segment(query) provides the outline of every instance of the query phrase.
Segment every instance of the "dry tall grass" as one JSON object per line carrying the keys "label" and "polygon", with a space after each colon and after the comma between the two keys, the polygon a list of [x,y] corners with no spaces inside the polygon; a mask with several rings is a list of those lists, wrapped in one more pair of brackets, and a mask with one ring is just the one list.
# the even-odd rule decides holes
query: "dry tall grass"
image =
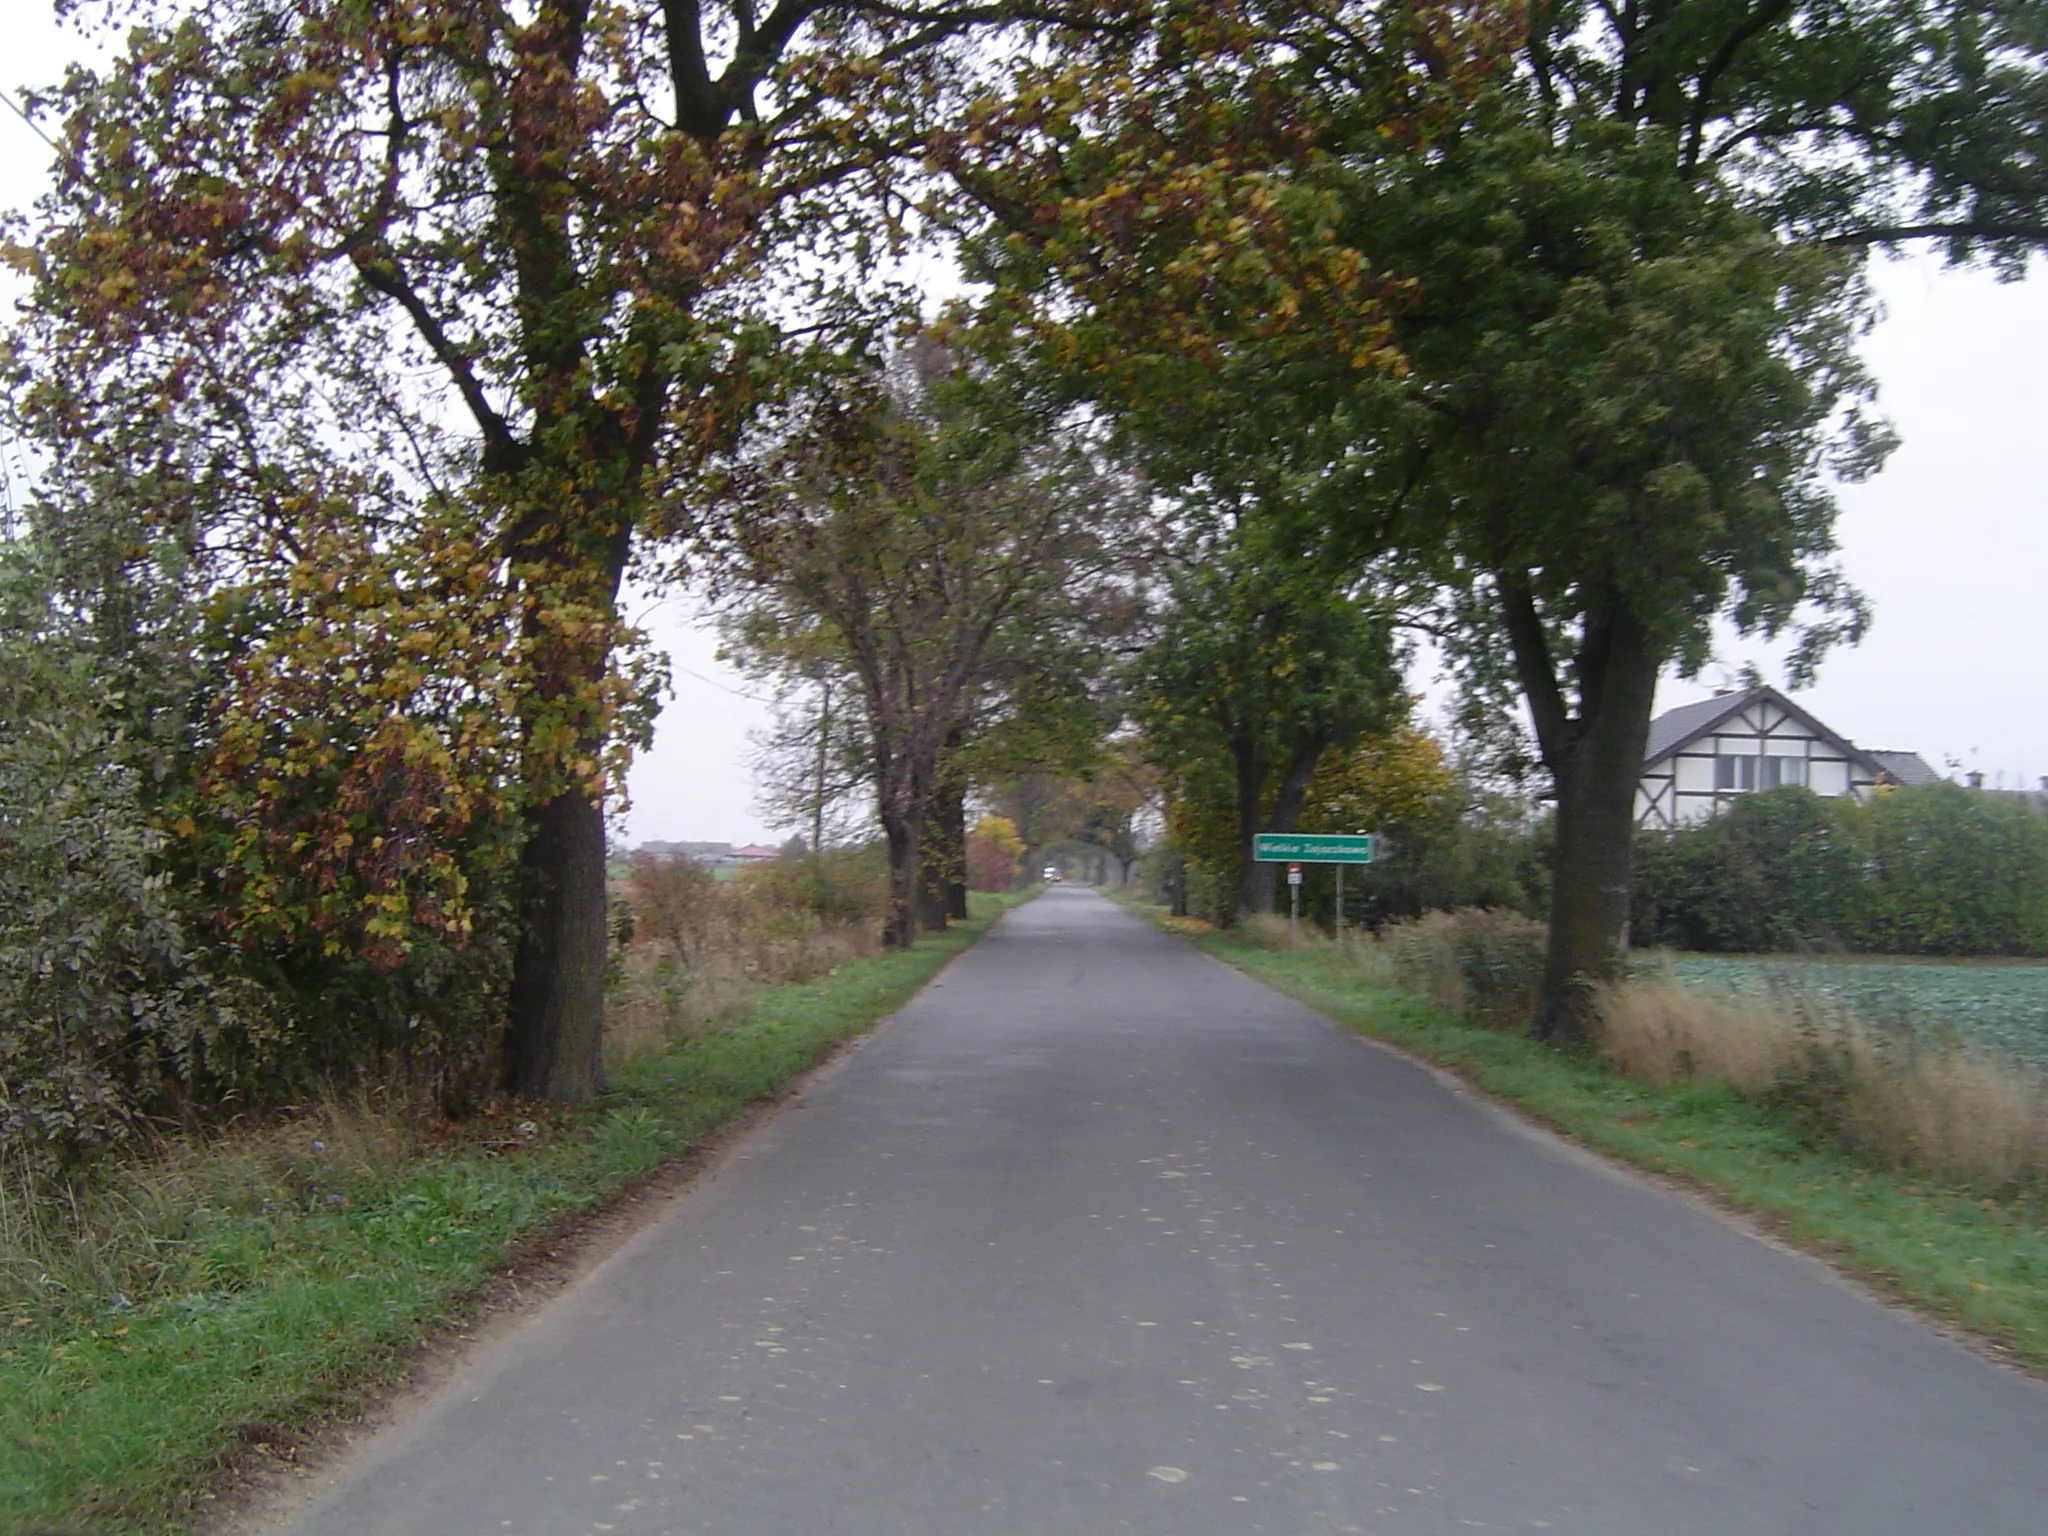
{"label": "dry tall grass", "polygon": [[[1788,989],[1763,998],[1698,990],[1646,976],[1602,987],[1596,992],[1597,1043],[1606,1060],[1624,1077],[1662,1087],[1691,1082],[1724,1084],[1743,1097],[1771,1103],[1819,1136],[1835,1138],[1878,1165],[1997,1190],[2048,1187],[2048,1081],[2023,1063],[1981,1055],[1951,1036],[1872,1025],[1825,998]],[[1424,997],[1440,1008],[1499,1028],[1525,1029],[1533,1015],[1545,947],[1543,926],[1510,912],[1466,911],[1431,914],[1346,943],[1351,962],[1373,983]]]}
{"label": "dry tall grass", "polygon": [[1426,998],[1440,1008],[1497,1027],[1523,1029],[1532,1017],[1543,963],[1544,926],[1510,910],[1462,909],[1391,924],[1376,936],[1361,936],[1346,942],[1354,963],[1377,983]]}
{"label": "dry tall grass", "polygon": [[1661,1086],[1694,1080],[1727,1084],[1745,1097],[1774,1100],[1884,1166],[1993,1188],[2048,1187],[2048,1083],[2021,1063],[1985,1058],[1954,1042],[1917,1040],[1901,1032],[1876,1030],[1838,1007],[1805,998],[1749,998],[1696,991],[1666,981],[1636,980],[1603,987],[1596,998],[1601,1050],[1622,1075]]}
{"label": "dry tall grass", "polygon": [[1282,951],[1292,948],[1304,949],[1326,947],[1331,941],[1315,924],[1308,922],[1298,923],[1298,933],[1292,932],[1289,918],[1278,914],[1252,913],[1241,917],[1239,929],[1240,936],[1261,948]]}
{"label": "dry tall grass", "polygon": [[745,870],[738,879],[723,881],[685,859],[640,859],[621,895],[634,917],[632,936],[619,953],[608,997],[606,1048],[608,1065],[685,1042],[735,1017],[762,986],[802,982],[830,973],[845,961],[877,953],[887,892],[879,871],[857,856],[828,855],[826,860]]}

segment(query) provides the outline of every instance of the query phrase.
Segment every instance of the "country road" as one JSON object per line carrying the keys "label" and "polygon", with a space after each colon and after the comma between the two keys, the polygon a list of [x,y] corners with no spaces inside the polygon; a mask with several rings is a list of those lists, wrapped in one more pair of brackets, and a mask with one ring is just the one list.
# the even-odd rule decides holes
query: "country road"
{"label": "country road", "polygon": [[1542,1530],[1578,1536],[2039,1536],[2048,1531],[2048,1389],[1987,1363],[1794,1256],[1513,1122],[1078,889],[1057,888],[1013,914],[834,1074],[754,1133],[722,1170],[353,1465],[289,1530],[296,1536],[934,1536],[1360,1532],[1378,1536]]}

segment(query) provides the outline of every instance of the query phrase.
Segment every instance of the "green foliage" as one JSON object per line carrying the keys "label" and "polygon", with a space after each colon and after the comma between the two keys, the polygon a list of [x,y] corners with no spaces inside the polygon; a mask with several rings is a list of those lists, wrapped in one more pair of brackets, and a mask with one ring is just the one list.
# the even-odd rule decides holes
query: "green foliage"
{"label": "green foliage", "polygon": [[1941,783],[1889,790],[1866,803],[1820,797],[1793,787],[1743,797],[1707,824],[1643,839],[1631,905],[1637,943],[1695,950],[1764,953],[1830,948],[1879,953],[1946,955],[2048,955],[2048,821],[2015,801]]}
{"label": "green foliage", "polygon": [[194,904],[163,872],[164,837],[150,816],[143,771],[121,730],[121,700],[108,684],[88,633],[60,608],[41,553],[29,545],[0,547],[0,1022],[0,1168],[43,1177],[71,1170],[129,1137],[147,1117],[238,1087],[278,1042],[277,1018],[261,991],[230,970]]}
{"label": "green foliage", "polygon": [[1844,927],[1854,948],[1880,952],[1967,955],[2048,955],[2048,820],[2016,800],[1974,792],[1948,782],[1881,794],[1849,816],[1858,854],[1866,863],[1866,880]]}
{"label": "green foliage", "polygon": [[1631,911],[1632,937],[1636,944],[1693,950],[1775,954],[1840,946],[1863,876],[1841,806],[1797,787],[1740,796],[1725,812],[1699,827],[1639,838]]}
{"label": "green foliage", "polygon": [[[1406,715],[1392,625],[1383,607],[1316,552],[1292,548],[1273,507],[1265,504],[1196,534],[1171,575],[1168,607],[1157,637],[1132,667],[1134,709],[1146,755],[1165,785],[1169,836],[1188,860],[1189,902],[1226,920],[1253,904],[1250,838],[1258,830],[1294,830],[1326,752],[1353,750],[1368,733],[1389,731]],[[1364,814],[1373,807],[1334,780],[1326,779],[1329,815]]]}
{"label": "green foliage", "polygon": [[1459,908],[1506,908],[1535,918],[1548,909],[1552,823],[1516,796],[1482,790],[1461,774],[1410,814],[1386,825],[1386,855],[1358,872],[1356,883],[1369,917],[1407,917]]}

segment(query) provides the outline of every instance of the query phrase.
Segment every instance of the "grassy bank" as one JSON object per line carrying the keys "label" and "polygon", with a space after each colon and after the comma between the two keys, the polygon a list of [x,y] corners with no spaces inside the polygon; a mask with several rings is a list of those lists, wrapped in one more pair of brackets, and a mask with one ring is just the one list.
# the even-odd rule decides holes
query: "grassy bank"
{"label": "grassy bank", "polygon": [[45,1272],[18,1271],[0,1293],[0,1530],[13,1536],[174,1531],[228,1458],[345,1408],[394,1375],[409,1349],[444,1325],[515,1253],[649,1174],[894,1010],[1017,898],[975,897],[975,919],[904,953],[849,960],[828,976],[758,991],[718,1027],[618,1064],[610,1093],[589,1109],[551,1117],[519,1109],[405,1140],[372,1113],[332,1107],[260,1133],[167,1152],[164,1164],[117,1196],[132,1208],[87,1224],[100,1251],[53,1253]]}
{"label": "grassy bank", "polygon": [[1291,952],[1265,947],[1242,936],[1171,922],[1200,947],[1348,1027],[1437,1063],[1591,1147],[1652,1171],[1678,1175],[1734,1206],[1763,1217],[1781,1235],[1939,1317],[1981,1336],[2036,1371],[2048,1371],[2048,1204],[2022,1192],[1997,1195],[1877,1168],[1773,1105],[1744,1098],[1729,1086],[1701,1083],[1657,1087],[1624,1079],[1590,1051],[1560,1051],[1504,1029],[1481,1026],[1375,981],[1344,951],[1330,944]]}

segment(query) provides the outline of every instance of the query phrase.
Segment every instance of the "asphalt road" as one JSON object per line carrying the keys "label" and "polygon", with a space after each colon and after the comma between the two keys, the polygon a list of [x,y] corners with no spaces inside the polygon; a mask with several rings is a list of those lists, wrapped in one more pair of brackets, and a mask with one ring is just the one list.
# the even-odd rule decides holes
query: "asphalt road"
{"label": "asphalt road", "polygon": [[2048,1531],[2048,1390],[1985,1362],[1794,1257],[1513,1123],[1078,889],[1057,889],[1016,913],[806,1099],[755,1133],[740,1157],[381,1444],[292,1529],[299,1536],[668,1536],[977,1536],[981,1533],[1438,1533],[1542,1530],[1586,1536],[2039,1536]]}

